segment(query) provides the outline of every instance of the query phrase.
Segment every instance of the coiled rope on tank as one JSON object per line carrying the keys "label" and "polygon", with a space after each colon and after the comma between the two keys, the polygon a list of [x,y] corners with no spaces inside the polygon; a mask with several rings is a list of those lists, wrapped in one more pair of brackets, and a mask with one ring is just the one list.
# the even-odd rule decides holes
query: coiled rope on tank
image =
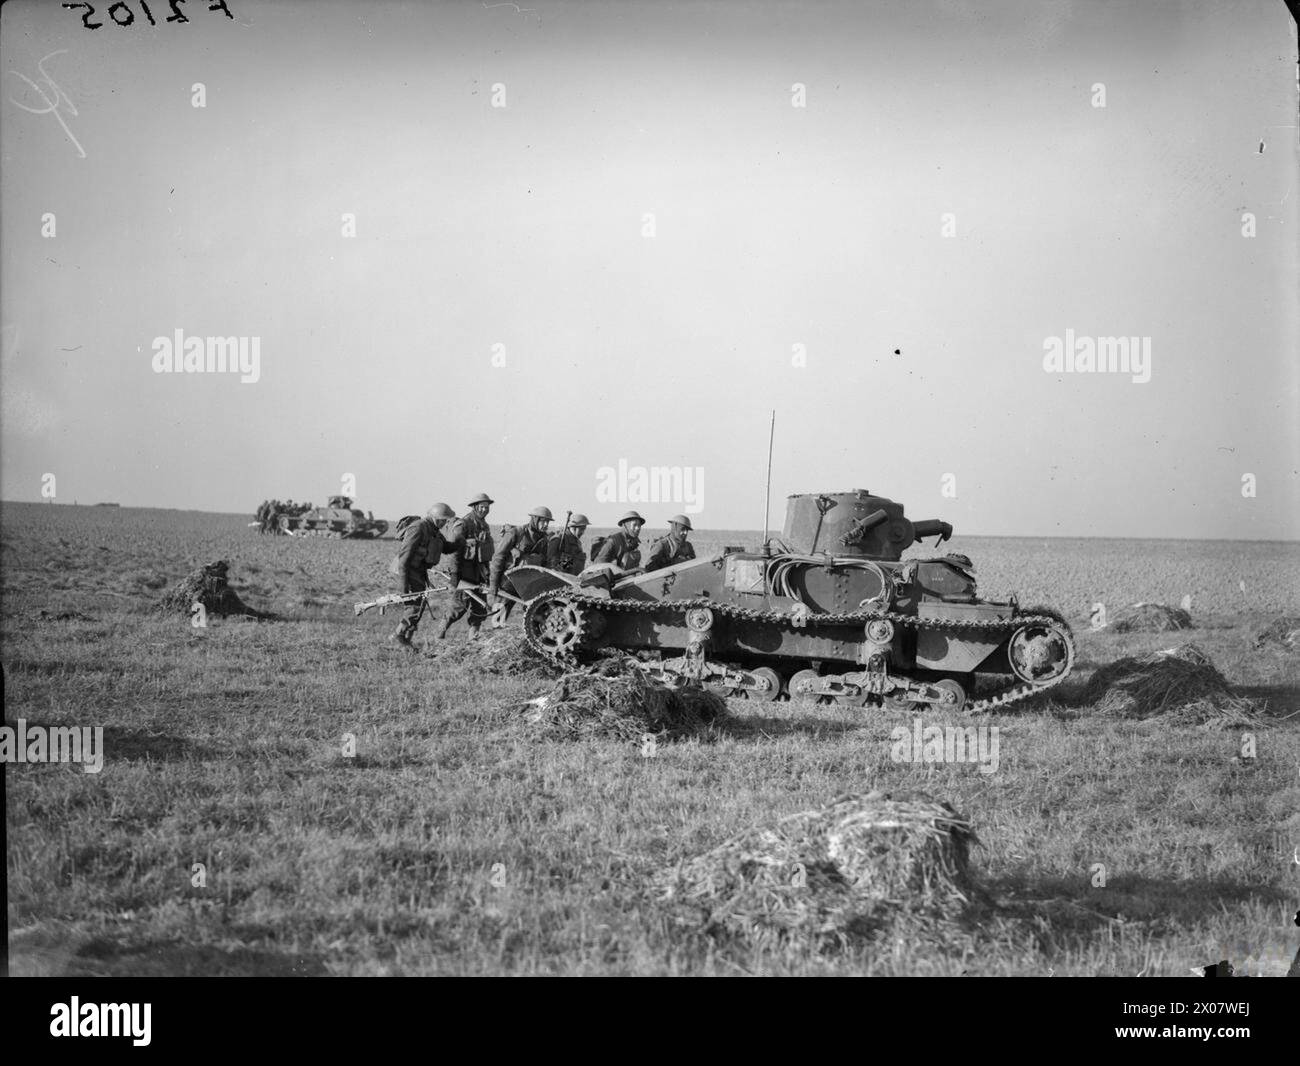
{"label": "coiled rope on tank", "polygon": [[893,599],[892,583],[888,575],[878,564],[871,560],[851,557],[834,557],[791,554],[777,557],[767,566],[767,578],[772,594],[797,600],[812,608],[791,584],[791,579],[811,565],[825,568],[864,569],[875,574],[881,586],[880,596],[861,601],[859,608],[877,606],[886,607]]}

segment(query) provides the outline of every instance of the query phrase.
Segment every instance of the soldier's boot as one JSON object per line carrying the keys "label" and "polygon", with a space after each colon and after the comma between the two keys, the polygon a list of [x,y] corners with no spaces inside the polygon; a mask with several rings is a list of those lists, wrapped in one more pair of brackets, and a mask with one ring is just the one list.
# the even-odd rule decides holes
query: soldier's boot
{"label": "soldier's boot", "polygon": [[415,650],[411,640],[413,629],[408,620],[403,620],[398,627],[390,637],[390,640],[396,642],[399,646],[411,651]]}
{"label": "soldier's boot", "polygon": [[468,641],[472,643],[478,641],[481,636],[481,621],[469,623],[469,632]]}

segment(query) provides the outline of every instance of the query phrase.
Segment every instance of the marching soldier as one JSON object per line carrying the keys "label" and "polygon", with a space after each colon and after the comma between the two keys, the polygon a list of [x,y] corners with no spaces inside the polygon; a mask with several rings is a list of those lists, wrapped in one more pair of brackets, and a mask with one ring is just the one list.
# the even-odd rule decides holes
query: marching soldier
{"label": "marching soldier", "polygon": [[693,528],[687,515],[678,514],[669,518],[669,533],[655,542],[652,546],[645,567],[646,572],[654,571],[695,559],[694,547],[687,541],[687,535]]}
{"label": "marching soldier", "polygon": [[[444,547],[443,530],[447,523],[455,518],[455,513],[447,504],[439,502],[431,507],[424,518],[411,522],[400,530],[401,546],[388,569],[398,578],[398,591],[403,595],[427,590],[429,586],[429,571],[439,563]],[[427,606],[427,598],[421,598],[410,605],[406,615],[390,638],[405,648],[412,649],[412,638]]]}
{"label": "marching soldier", "polygon": [[636,511],[628,511],[619,521],[619,530],[607,537],[601,545],[592,565],[611,564],[625,571],[635,570],[640,564],[639,534],[646,520]]}
{"label": "marching soldier", "polygon": [[[545,565],[549,525],[553,519],[552,512],[546,506],[538,506],[529,512],[529,522],[523,526],[507,527],[502,540],[492,557],[489,576],[488,601],[489,609],[501,612],[494,624],[503,623],[509,616],[513,604],[513,600],[507,600],[502,608],[498,606],[498,595],[505,569],[521,565]],[[514,593],[512,585],[509,590]]]}
{"label": "marching soldier", "polygon": [[585,554],[581,541],[589,522],[587,516],[575,512],[569,518],[566,529],[552,535],[548,541],[546,553],[546,568],[576,575],[584,570]]}
{"label": "marching soldier", "polygon": [[[469,502],[469,512],[452,522],[445,537],[445,555],[444,570],[454,589],[462,581],[481,587],[489,581],[489,566],[494,554],[493,540],[486,518],[494,501],[481,492]],[[455,591],[438,637],[443,640],[451,626],[469,612],[470,640],[478,639],[482,623],[487,615],[487,608],[479,598],[462,591]]]}

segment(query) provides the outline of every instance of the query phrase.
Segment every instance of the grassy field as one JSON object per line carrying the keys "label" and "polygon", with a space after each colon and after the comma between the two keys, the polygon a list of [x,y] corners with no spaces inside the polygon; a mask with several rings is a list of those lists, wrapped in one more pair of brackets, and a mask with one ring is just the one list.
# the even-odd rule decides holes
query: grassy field
{"label": "grassy field", "polygon": [[[1300,545],[1214,542],[960,539],[951,547],[974,558],[984,594],[1055,605],[1075,621],[1081,656],[1077,677],[1046,698],[984,719],[1001,730],[998,772],[982,775],[973,764],[903,764],[890,760],[890,728],[912,716],[732,700],[733,717],[702,738],[642,748],[616,742],[539,740],[519,710],[548,685],[534,674],[483,674],[458,638],[437,657],[407,656],[383,644],[394,618],[352,618],[351,603],[387,589],[392,543],[258,537],[241,516],[9,504],[0,511],[1,638],[7,723],[104,726],[106,759],[99,775],[66,765],[6,765],[10,969],[16,974],[1175,974],[1227,957],[1252,972],[1283,973],[1297,949],[1300,870],[1300,654],[1251,647],[1251,635],[1280,613],[1300,614]],[[799,940],[773,947],[713,938],[681,921],[650,888],[651,875],[750,826],[872,788],[922,788],[969,816],[980,838],[972,869],[988,896],[939,929],[902,929],[828,953]],[[1240,691],[1262,704],[1255,759],[1241,759],[1242,731],[1103,717],[1078,700],[1082,684],[1101,663],[1195,639]],[[279,622],[213,621],[204,629],[150,611],[159,596],[196,564],[229,558],[232,585],[248,605],[280,614]],[[1180,600],[1191,595],[1195,632],[1123,635],[1088,629],[1091,605]],[[753,535],[721,533],[718,543],[753,543]]]}

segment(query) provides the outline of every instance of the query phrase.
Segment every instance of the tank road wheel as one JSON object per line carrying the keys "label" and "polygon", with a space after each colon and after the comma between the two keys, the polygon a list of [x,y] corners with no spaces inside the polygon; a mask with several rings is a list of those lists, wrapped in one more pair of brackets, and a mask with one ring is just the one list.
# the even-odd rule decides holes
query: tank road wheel
{"label": "tank road wheel", "polygon": [[1013,673],[1021,680],[1030,684],[1043,684],[1057,680],[1069,672],[1073,664],[1074,648],[1072,639],[1064,625],[1054,622],[1032,622],[1020,627],[1011,637],[1008,644],[1008,657]]}
{"label": "tank road wheel", "polygon": [[955,712],[961,712],[964,708],[967,700],[965,691],[960,683],[952,679],[943,679],[934,683],[933,687],[941,691],[945,700],[941,703],[934,704],[935,707]]}
{"label": "tank road wheel", "polygon": [[749,688],[745,690],[746,697],[751,700],[770,702],[776,700],[780,695],[782,686],[780,676],[772,669],[768,667],[760,667],[750,672],[754,678],[764,683],[762,688]]}
{"label": "tank road wheel", "polygon": [[563,658],[573,653],[583,638],[585,617],[581,607],[565,600],[545,599],[539,598],[529,603],[525,612],[524,623],[527,636],[534,646],[553,659]]}
{"label": "tank road wheel", "polygon": [[818,671],[811,669],[803,669],[794,674],[790,679],[787,687],[791,702],[812,704],[821,702],[821,696],[812,690],[812,685],[819,677]]}

